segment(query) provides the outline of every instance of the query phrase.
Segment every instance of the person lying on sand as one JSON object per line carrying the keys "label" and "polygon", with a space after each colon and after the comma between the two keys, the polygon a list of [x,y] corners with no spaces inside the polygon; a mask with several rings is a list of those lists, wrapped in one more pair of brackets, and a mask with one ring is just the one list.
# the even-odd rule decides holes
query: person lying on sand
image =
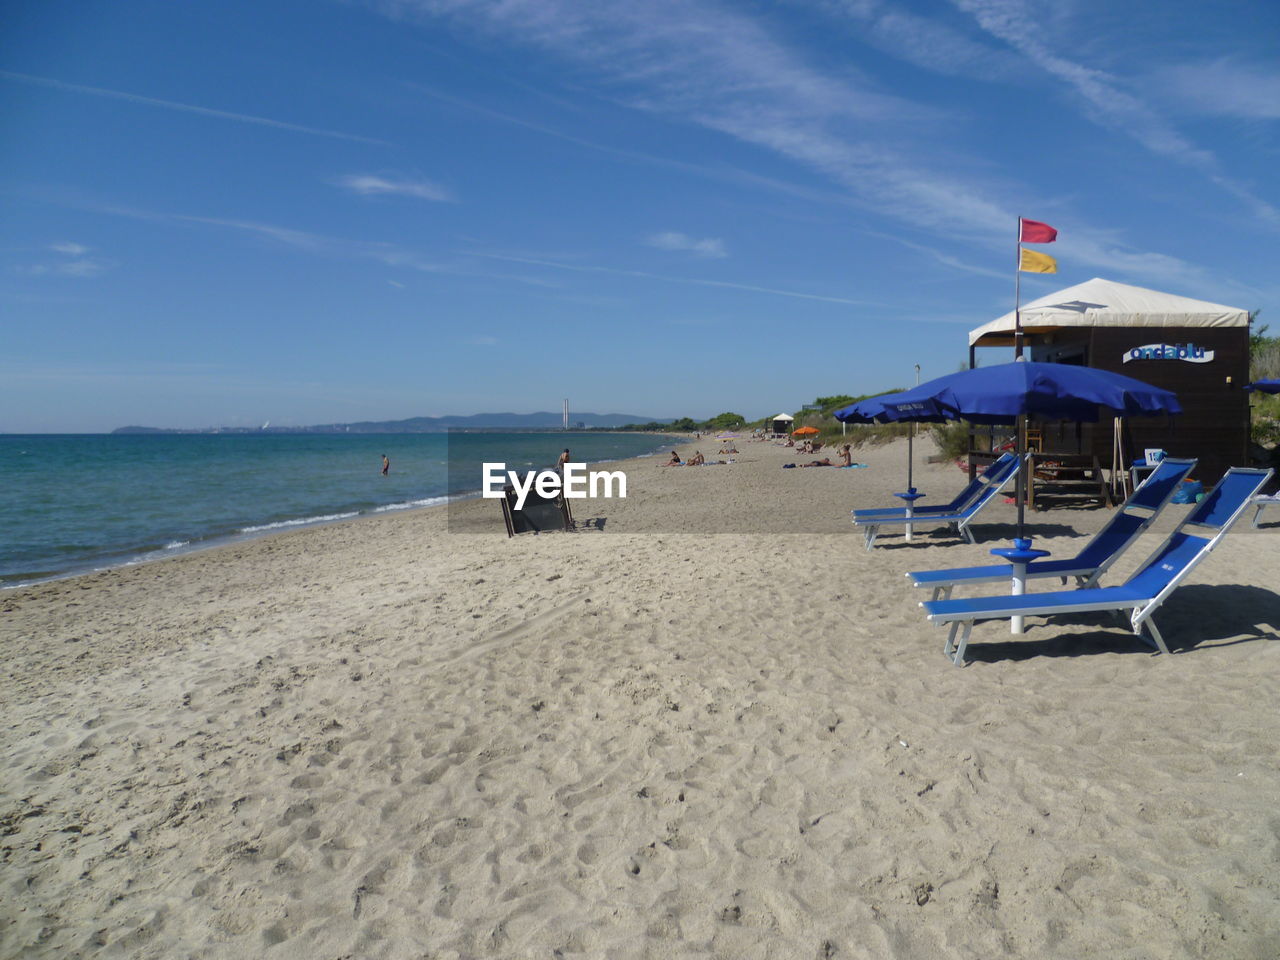
{"label": "person lying on sand", "polygon": [[801,467],[809,467],[832,466],[834,465],[829,457],[824,459],[811,461],[808,463],[800,464]]}

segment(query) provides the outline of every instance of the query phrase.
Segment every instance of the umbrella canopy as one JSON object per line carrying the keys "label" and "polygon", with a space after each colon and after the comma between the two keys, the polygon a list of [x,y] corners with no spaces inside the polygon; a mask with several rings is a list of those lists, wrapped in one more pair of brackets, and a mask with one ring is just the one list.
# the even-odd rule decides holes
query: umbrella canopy
{"label": "umbrella canopy", "polygon": [[793,436],[807,436],[816,435],[821,432],[819,429],[811,426],[804,426],[793,431]]}
{"label": "umbrella canopy", "polygon": [[[896,397],[898,394],[888,394],[863,400],[834,412],[835,419],[848,423],[868,424],[887,419],[884,401],[889,397]],[[914,431],[908,434],[907,455],[907,493],[915,493],[916,489],[913,484],[913,449]],[[926,415],[922,414],[915,422],[942,422],[949,418],[941,415],[931,416]]]}
{"label": "umbrella canopy", "polygon": [[962,419],[981,424],[1011,423],[1021,414],[1045,419],[1096,422],[1102,407],[1119,417],[1182,413],[1182,409],[1174,393],[1122,375],[1103,370],[1067,364],[1017,361],[989,367],[982,367],[940,377],[903,392],[876,398],[884,411],[874,419],[891,422]]}
{"label": "umbrella canopy", "polygon": [[1280,378],[1272,378],[1270,379],[1264,379],[1253,382],[1244,387],[1244,391],[1256,391],[1271,394],[1280,394]]}
{"label": "umbrella canopy", "polygon": [[[1095,422],[1104,407],[1114,416],[1177,414],[1183,411],[1174,393],[1113,372],[1067,364],[1018,361],[994,366],[976,368],[930,380],[910,390],[878,397],[838,411],[836,417],[847,422],[937,422],[943,420],[963,420],[983,424],[1011,423],[1021,416],[1037,416],[1044,419]],[[1017,537],[1022,541],[1024,530],[1024,496],[1025,469],[1019,471],[1017,483]],[[1017,454],[1021,458],[1024,453],[1020,429]]]}
{"label": "umbrella canopy", "polygon": [[[891,397],[896,399],[902,393],[879,396],[862,400],[834,412],[834,418],[845,423],[864,424],[891,422],[886,410],[884,401]],[[912,422],[933,422],[940,423],[953,418],[940,413],[930,414],[922,410],[919,416],[911,418]]]}

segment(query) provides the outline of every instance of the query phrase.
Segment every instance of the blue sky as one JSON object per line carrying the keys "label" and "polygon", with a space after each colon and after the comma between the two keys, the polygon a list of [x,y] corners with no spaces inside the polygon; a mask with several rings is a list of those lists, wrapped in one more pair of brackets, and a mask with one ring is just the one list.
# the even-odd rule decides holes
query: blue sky
{"label": "blue sky", "polygon": [[0,41],[0,432],[98,431],[131,425],[299,424],[494,411],[575,410],[704,417],[729,409],[758,418],[823,395],[877,391],[953,371],[966,358],[966,331],[1012,308],[1016,216],[1045,220],[1059,229],[1057,276],[1022,275],[1025,300],[1097,276],[1253,309],[1279,329],[1280,5],[1256,2],[960,0],[795,0],[773,3],[391,0],[222,2],[10,0]]}

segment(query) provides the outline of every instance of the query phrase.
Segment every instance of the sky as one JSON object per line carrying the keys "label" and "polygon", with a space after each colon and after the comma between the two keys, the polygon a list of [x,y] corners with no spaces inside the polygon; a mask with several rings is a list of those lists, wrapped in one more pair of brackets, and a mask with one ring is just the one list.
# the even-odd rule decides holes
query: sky
{"label": "sky", "polygon": [[0,60],[0,432],[99,432],[130,424],[169,427],[292,425],[505,411],[560,410],[703,418],[730,410],[757,419],[827,395],[872,393],[955,371],[967,358],[967,331],[1013,309],[1018,216],[1056,226],[1057,275],[1021,275],[1024,301],[1097,276],[1253,310],[1280,330],[1280,4],[1235,0],[902,0],[630,0],[228,0],[224,2],[7,0]]}

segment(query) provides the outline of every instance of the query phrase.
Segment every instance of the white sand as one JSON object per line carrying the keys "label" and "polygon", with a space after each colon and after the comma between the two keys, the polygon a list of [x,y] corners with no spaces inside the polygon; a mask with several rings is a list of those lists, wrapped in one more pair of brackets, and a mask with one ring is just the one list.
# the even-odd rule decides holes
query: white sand
{"label": "white sand", "polygon": [[[668,471],[652,460],[629,464],[630,498],[574,511],[606,517],[604,531],[505,538],[496,503],[470,503],[448,534],[442,509],[351,522],[0,594],[4,713],[0,794],[0,955],[5,957],[448,958],[511,957],[935,958],[942,957],[1273,958],[1280,955],[1280,524],[1240,525],[1156,616],[1176,655],[1155,656],[1102,614],[1043,624],[1012,640],[1005,622],[978,626],[965,670],[942,657],[943,631],[926,625],[903,571],[989,561],[988,548],[942,536],[865,551],[846,520],[850,506],[890,505],[904,478],[903,444],[855,453],[868,470],[779,470],[790,451],[748,444],[734,466]],[[1067,509],[1031,516],[1039,545],[1069,556],[1107,512]],[[965,479],[953,466],[927,466],[918,447],[917,484],[943,502]],[[1118,583],[1187,509],[1173,507],[1106,581]],[[982,534],[1008,536],[1014,508],[997,503]],[[805,530],[801,535],[706,530]]]}

